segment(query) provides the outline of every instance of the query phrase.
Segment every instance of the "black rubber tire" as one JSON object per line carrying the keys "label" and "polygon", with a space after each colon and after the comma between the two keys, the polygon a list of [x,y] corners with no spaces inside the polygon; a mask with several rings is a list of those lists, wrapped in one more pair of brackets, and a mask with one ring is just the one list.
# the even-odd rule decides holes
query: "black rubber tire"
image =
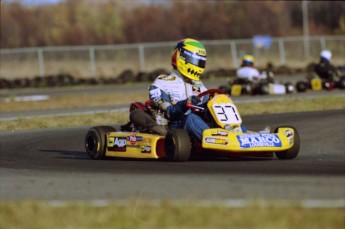
{"label": "black rubber tire", "polygon": [[182,129],[175,129],[168,131],[168,132],[165,139],[165,152],[166,156],[169,161],[176,161],[181,162],[186,161],[190,158],[191,152],[191,143],[190,138],[186,130]]}
{"label": "black rubber tire", "polygon": [[286,93],[286,94],[290,94],[294,92],[294,88],[293,84],[292,84],[288,82],[289,83],[285,83]]}
{"label": "black rubber tire", "polygon": [[265,83],[261,83],[263,84],[260,84],[260,94],[263,95],[268,95],[269,93],[269,85]]}
{"label": "black rubber tire", "polygon": [[341,89],[345,89],[345,76],[341,76],[338,82],[338,87]]}
{"label": "black rubber tire", "polygon": [[305,92],[307,89],[307,83],[303,81],[298,81],[296,84],[296,88],[297,92]]}
{"label": "black rubber tire", "polygon": [[110,132],[116,132],[115,128],[108,126],[98,126],[96,127],[92,127],[88,132],[86,135],[85,140],[85,148],[88,155],[93,159],[97,160],[101,159],[105,159],[106,143],[107,139],[106,138],[106,134]]}
{"label": "black rubber tire", "polygon": [[291,128],[294,130],[294,143],[293,147],[285,151],[277,152],[275,152],[275,155],[280,159],[291,159],[296,158],[299,153],[300,147],[300,139],[299,134],[296,128],[295,128],[291,126],[281,126],[279,127],[278,126],[274,132],[275,133],[277,133],[279,128],[286,128],[286,127]]}
{"label": "black rubber tire", "polygon": [[221,87],[220,85],[218,89],[224,91],[224,93],[229,94],[230,94],[231,90],[230,92],[230,87],[226,85],[221,85]]}

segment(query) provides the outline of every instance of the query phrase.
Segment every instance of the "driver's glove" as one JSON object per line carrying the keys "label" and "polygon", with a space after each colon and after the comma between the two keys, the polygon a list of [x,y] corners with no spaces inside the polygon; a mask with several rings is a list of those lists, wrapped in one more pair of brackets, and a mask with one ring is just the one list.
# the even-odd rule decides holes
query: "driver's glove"
{"label": "driver's glove", "polygon": [[197,105],[201,103],[201,101],[199,97],[194,95],[189,97],[188,96],[186,103],[186,104]]}
{"label": "driver's glove", "polygon": [[173,105],[168,106],[166,110],[166,114],[168,119],[173,120],[183,119],[185,113],[187,112],[191,105],[193,106],[197,105],[202,102],[201,101],[199,97],[195,96],[191,96],[186,99],[180,101]]}

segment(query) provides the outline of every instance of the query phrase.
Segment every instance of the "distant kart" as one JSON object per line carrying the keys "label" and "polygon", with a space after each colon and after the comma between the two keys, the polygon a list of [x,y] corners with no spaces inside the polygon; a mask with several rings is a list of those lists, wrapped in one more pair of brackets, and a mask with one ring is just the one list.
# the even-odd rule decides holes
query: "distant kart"
{"label": "distant kart", "polygon": [[227,85],[223,85],[219,86],[219,89],[233,96],[248,95],[265,95],[284,94],[288,94],[293,93],[295,89],[293,84],[288,82],[286,83],[279,83],[275,82],[275,81],[271,75],[273,75],[272,73],[268,73],[267,78],[259,80],[253,81],[249,81],[248,79],[236,78],[230,81]]}
{"label": "distant kart", "polygon": [[[185,129],[175,129],[169,130],[165,136],[159,135],[143,129],[132,125],[130,130],[125,124],[122,131],[116,131],[113,127],[105,126],[99,126],[91,128],[88,132],[85,138],[85,143],[86,151],[91,158],[96,159],[102,159],[106,157],[160,159],[166,159],[170,161],[186,161],[194,157],[203,157],[207,155],[227,157],[243,157],[247,156],[254,157],[273,157],[274,153],[280,159],[292,159],[298,156],[300,145],[300,140],[298,132],[294,127],[288,126],[278,126],[273,133],[269,131],[253,132],[255,131],[243,131],[242,127],[242,119],[235,105],[229,96],[217,89],[211,89],[200,94],[199,97],[207,96],[208,102],[199,106],[187,105],[194,112],[204,119],[208,124],[211,127],[203,132],[202,142],[198,141],[189,135]],[[149,110],[150,103],[144,104],[137,102],[130,106],[145,112]]]}
{"label": "distant kart", "polygon": [[308,90],[312,90],[316,91],[321,90],[332,90],[337,88],[340,89],[345,89],[345,72],[341,72],[344,74],[339,77],[333,77],[330,79],[322,79],[318,77],[315,76],[307,77],[306,80],[301,80],[296,83],[296,88],[297,92],[304,92]]}

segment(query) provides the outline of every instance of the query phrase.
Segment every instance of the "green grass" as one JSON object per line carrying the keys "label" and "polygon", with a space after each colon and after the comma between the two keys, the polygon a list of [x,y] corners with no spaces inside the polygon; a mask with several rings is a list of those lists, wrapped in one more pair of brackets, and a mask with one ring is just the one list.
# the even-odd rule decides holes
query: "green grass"
{"label": "green grass", "polygon": [[344,228],[344,208],[304,208],[298,205],[285,206],[277,204],[271,204],[264,207],[254,203],[248,206],[238,208],[234,208],[218,205],[203,206],[199,204],[192,203],[176,204],[165,201],[155,205],[134,201],[123,204],[111,203],[105,206],[92,206],[89,204],[71,203],[58,207],[47,203],[27,201],[22,202],[4,202],[0,203],[0,228],[20,228],[33,229],[48,228],[52,229],[69,228],[123,228],[130,229],[177,228],[181,229],[188,228],[215,228],[263,228],[267,229],[272,228],[276,228],[285,229],[292,228],[296,229],[303,228],[323,229],[328,228]]}
{"label": "green grass", "polygon": [[48,110],[59,109],[78,108],[85,107],[108,106],[113,106],[118,105],[129,104],[135,101],[145,101],[148,97],[148,93],[133,93],[125,95],[115,92],[111,93],[89,94],[81,94],[77,96],[65,95],[56,95],[50,96],[49,100],[37,101],[28,101],[24,102],[20,101],[15,101],[15,95],[8,101],[0,101],[0,112],[16,112],[32,110],[39,110],[43,109]]}

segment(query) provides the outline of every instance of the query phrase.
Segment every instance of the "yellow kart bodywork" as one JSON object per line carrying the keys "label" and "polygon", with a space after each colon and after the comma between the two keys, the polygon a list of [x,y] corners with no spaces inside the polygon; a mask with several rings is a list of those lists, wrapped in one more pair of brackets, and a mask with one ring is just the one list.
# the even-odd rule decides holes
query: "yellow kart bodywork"
{"label": "yellow kart bodywork", "polygon": [[279,128],[277,133],[266,133],[248,132],[244,133],[240,131],[237,132],[225,130],[220,128],[208,129],[203,132],[202,148],[210,150],[215,150],[228,152],[235,153],[254,152],[258,153],[267,152],[275,152],[284,151],[289,149],[293,147],[294,141],[294,129],[286,127]]}
{"label": "yellow kart bodywork", "polygon": [[218,94],[214,93],[207,103],[207,109],[206,114],[213,118],[211,126],[216,127],[203,130],[202,142],[195,142],[195,139],[191,139],[187,131],[183,129],[177,129],[169,130],[165,136],[147,133],[118,131],[111,127],[107,126],[94,127],[90,129],[85,138],[85,146],[88,154],[95,159],[101,159],[105,157],[133,158],[142,159],[154,159],[167,158],[174,161],[186,161],[194,153],[208,153],[221,154],[225,156],[247,156],[264,157],[271,156],[275,153],[279,159],[291,159],[296,157],[299,152],[299,135],[296,129],[291,126],[283,126],[277,127],[274,133],[258,132],[247,131],[243,132],[242,119],[235,105],[230,97],[224,94]]}
{"label": "yellow kart bodywork", "polygon": [[133,132],[111,132],[106,134],[106,147],[105,156],[112,157],[137,158],[157,159],[160,158],[165,157],[164,150],[164,141],[165,137],[157,135],[143,133]]}

